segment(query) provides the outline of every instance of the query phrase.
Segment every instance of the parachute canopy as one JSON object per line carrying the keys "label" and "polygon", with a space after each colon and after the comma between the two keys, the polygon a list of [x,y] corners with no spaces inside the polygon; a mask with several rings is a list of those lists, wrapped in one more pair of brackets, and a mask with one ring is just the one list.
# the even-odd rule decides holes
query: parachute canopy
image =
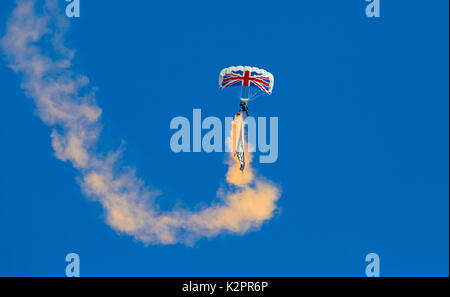
{"label": "parachute canopy", "polygon": [[272,92],[274,81],[273,75],[265,70],[254,67],[248,66],[233,66],[224,69],[220,72],[219,79],[219,85],[220,89],[222,89],[234,86],[243,86],[255,88],[260,90],[270,95]]}

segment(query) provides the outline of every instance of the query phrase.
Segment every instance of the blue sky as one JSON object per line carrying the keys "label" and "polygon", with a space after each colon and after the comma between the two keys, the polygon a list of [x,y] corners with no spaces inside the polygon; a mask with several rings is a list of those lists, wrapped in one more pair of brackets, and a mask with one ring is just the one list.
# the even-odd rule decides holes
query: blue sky
{"label": "blue sky", "polygon": [[[81,259],[81,275],[90,276],[365,276],[365,254],[375,252],[380,256],[381,274],[385,276],[449,276],[449,184],[448,1],[381,1],[381,19],[369,19],[364,15],[365,1],[299,1],[275,5],[273,1],[247,1],[225,7],[213,1],[169,3],[130,1],[126,4],[81,0],[81,19],[70,19],[70,29],[65,37],[67,46],[76,49],[73,70],[89,77],[91,86],[97,87],[96,100],[103,111],[101,121],[103,128],[98,148],[101,152],[116,149],[125,141],[123,164],[136,167],[137,173],[149,186],[164,193],[158,200],[161,208],[170,210],[179,200],[189,207],[214,201],[218,187],[224,184],[225,165],[222,153],[172,153],[169,142],[174,131],[169,129],[170,120],[177,116],[192,117],[192,108],[201,108],[204,116],[227,117],[237,112],[238,102],[235,91],[218,91],[217,78],[221,68],[234,65],[254,65],[268,70],[276,76],[273,94],[251,102],[250,109],[253,115],[279,118],[279,155],[276,164],[254,164],[260,174],[278,185],[282,190],[276,215],[258,230],[241,235],[224,234],[208,239],[199,239],[192,248],[182,244],[147,246],[127,235],[119,234],[107,225],[101,205],[84,196],[79,186],[80,173],[69,163],[55,159],[50,137],[51,129],[38,118],[34,104],[20,88],[21,77],[8,68],[4,58],[0,63],[0,133],[1,137],[0,196],[0,276],[64,276],[66,253],[77,252]],[[5,34],[7,17],[14,8],[14,1],[2,1],[0,5],[0,35]]]}

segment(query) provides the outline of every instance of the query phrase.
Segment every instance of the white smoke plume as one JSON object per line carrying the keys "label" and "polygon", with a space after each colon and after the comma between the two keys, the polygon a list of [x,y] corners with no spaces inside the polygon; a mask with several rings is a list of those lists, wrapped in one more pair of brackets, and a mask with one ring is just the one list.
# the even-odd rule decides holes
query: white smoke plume
{"label": "white smoke plume", "polygon": [[[39,118],[54,129],[51,134],[53,148],[58,159],[70,162],[80,173],[80,183],[84,193],[101,203],[105,211],[107,223],[118,232],[128,234],[147,244],[167,244],[182,243],[191,244],[198,238],[215,236],[222,232],[242,234],[260,227],[263,222],[271,218],[276,208],[275,204],[281,193],[278,187],[269,182],[257,177],[249,165],[243,175],[240,171],[234,159],[230,159],[230,167],[226,176],[228,187],[226,191],[219,191],[219,201],[214,202],[209,206],[197,211],[178,209],[162,212],[154,202],[154,195],[134,173],[133,169],[127,170],[120,168],[117,162],[121,152],[102,154],[95,149],[101,130],[100,118],[102,111],[96,102],[87,77],[74,73],[71,69],[74,52],[64,46],[64,34],[68,27],[67,20],[55,0],[46,0],[41,12],[37,11],[35,0],[17,0],[17,6],[9,17],[6,33],[0,41],[0,47],[11,69],[18,73],[22,80],[21,86],[28,97],[32,98],[36,105]],[[45,43],[49,43],[54,52],[47,53],[39,46]]]}

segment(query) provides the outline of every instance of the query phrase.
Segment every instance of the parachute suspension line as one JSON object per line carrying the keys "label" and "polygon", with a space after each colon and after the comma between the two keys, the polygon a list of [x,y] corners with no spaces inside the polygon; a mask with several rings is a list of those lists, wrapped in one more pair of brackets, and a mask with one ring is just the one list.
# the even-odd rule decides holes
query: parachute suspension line
{"label": "parachute suspension line", "polygon": [[260,91],[256,89],[252,88],[251,87],[250,92],[248,98],[252,100],[253,100],[261,96],[262,94],[263,96],[263,92]]}

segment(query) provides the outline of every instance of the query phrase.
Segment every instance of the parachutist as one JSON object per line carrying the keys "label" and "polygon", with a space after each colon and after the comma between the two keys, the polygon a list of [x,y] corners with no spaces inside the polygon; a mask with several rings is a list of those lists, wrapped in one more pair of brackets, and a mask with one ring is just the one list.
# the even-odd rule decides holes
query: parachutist
{"label": "parachutist", "polygon": [[240,101],[239,107],[240,105],[240,109],[238,113],[241,112],[241,111],[246,113],[247,117],[249,116],[248,108],[247,103],[247,101],[242,101],[241,103]]}

